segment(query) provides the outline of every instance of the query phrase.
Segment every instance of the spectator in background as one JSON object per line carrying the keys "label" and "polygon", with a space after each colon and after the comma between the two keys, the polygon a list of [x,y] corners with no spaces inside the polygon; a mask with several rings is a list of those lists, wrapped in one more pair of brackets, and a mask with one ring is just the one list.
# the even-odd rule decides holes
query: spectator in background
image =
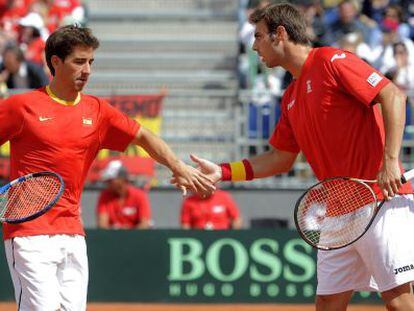
{"label": "spectator in background", "polygon": [[2,7],[3,10],[1,16],[1,25],[3,30],[9,34],[11,38],[17,39],[17,34],[18,24],[21,18],[25,16],[27,13],[31,3],[34,0],[8,0]]}
{"label": "spectator in background", "polygon": [[85,10],[80,1],[78,0],[38,0],[36,1],[44,2],[48,7],[47,25],[50,32],[53,32],[57,28],[62,25],[77,23],[82,24],[85,22]]}
{"label": "spectator in background", "polygon": [[373,20],[379,25],[382,21],[384,17],[386,8],[391,4],[391,0],[364,0],[362,4],[362,13],[367,16]]}
{"label": "spectator in background", "polygon": [[146,192],[133,186],[129,183],[127,170],[120,160],[112,160],[103,171],[102,178],[107,184],[107,188],[101,192],[97,206],[97,222],[99,228],[110,229],[146,229],[150,227],[151,223],[151,215],[149,198]]}
{"label": "spectator in background", "polygon": [[31,12],[20,20],[19,24],[20,26],[19,31],[19,35],[18,40],[20,44],[20,48],[24,51],[25,57],[28,60],[40,66],[45,66],[45,59],[44,55],[45,43],[44,37],[45,39],[47,37],[48,33],[45,27],[44,22],[41,16],[37,13]]}
{"label": "spectator in background", "polygon": [[403,10],[401,6],[396,4],[390,4],[385,10],[384,14],[384,18],[381,23],[391,25],[395,25],[396,31],[397,32],[400,39],[405,39],[410,37],[410,29],[409,25],[405,22],[405,19]]}
{"label": "spectator in background", "polygon": [[391,70],[396,67],[396,58],[394,58],[393,45],[396,43],[402,42],[405,46],[407,50],[409,58],[414,56],[414,43],[409,38],[402,36],[399,30],[400,25],[398,21],[389,18],[384,20],[381,26],[383,33],[383,49],[380,70],[385,73]]}
{"label": "spectator in background", "polygon": [[229,193],[218,188],[214,193],[206,197],[196,194],[184,199],[181,210],[181,227],[184,229],[201,229],[212,230],[235,229],[240,229],[242,225],[242,221],[239,210],[235,202]]}
{"label": "spectator in background", "polygon": [[6,83],[8,89],[34,89],[46,86],[49,82],[48,78],[41,67],[29,61],[26,61],[22,50],[16,45],[7,45],[3,52],[3,61],[0,67],[0,83],[2,82]]}
{"label": "spectator in background", "polygon": [[410,62],[408,50],[406,46],[403,42],[394,43],[392,47],[394,59],[396,66],[390,69],[390,70],[386,75],[390,77],[393,82],[401,89],[407,93],[413,92],[414,88],[414,66],[413,62]]}
{"label": "spectator in background", "polygon": [[328,30],[324,38],[325,42],[331,45],[337,45],[339,40],[345,35],[352,32],[360,32],[362,35],[365,42],[367,42],[370,47],[376,47],[380,43],[381,37],[381,33],[379,28],[376,23],[359,15],[360,11],[359,2],[352,0],[344,0],[339,4],[338,11],[339,15],[338,19],[328,27]]}
{"label": "spectator in background", "polygon": [[320,4],[320,1],[316,0],[294,0],[293,2],[298,8],[304,16],[306,23],[306,31],[314,47],[318,47],[326,45],[326,43],[324,40],[324,36],[326,32],[326,26],[323,20],[323,9]]}
{"label": "spectator in background", "polygon": [[[414,66],[413,62],[410,62],[408,50],[405,44],[401,42],[396,42],[398,43],[393,44],[393,54],[395,61],[395,66],[385,73],[385,76],[396,84],[400,89],[404,91],[407,95],[412,96],[414,89]],[[411,97],[408,96],[406,106],[406,118],[405,127],[404,138],[411,138],[412,132],[411,123],[412,115],[411,117],[412,112]]]}
{"label": "spectator in background", "polygon": [[339,40],[338,45],[339,48],[350,52],[355,54],[362,59],[367,62],[373,64],[377,60],[378,56],[371,52],[370,47],[363,41],[362,34],[358,32],[352,32],[345,35]]}

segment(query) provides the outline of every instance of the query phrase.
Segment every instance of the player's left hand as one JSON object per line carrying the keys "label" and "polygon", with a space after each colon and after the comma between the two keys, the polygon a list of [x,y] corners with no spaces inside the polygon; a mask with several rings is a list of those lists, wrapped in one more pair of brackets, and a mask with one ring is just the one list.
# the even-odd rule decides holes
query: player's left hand
{"label": "player's left hand", "polygon": [[398,193],[399,188],[402,186],[401,177],[401,173],[398,160],[384,160],[383,165],[380,170],[377,177],[378,184],[381,190],[385,200],[389,200]]}

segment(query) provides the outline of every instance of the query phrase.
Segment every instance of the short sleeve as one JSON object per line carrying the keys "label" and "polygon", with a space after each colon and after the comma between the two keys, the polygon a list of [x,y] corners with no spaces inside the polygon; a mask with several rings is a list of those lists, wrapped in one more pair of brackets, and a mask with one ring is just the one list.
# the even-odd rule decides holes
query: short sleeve
{"label": "short sleeve", "polygon": [[368,106],[371,104],[374,99],[384,86],[386,86],[390,81],[379,72],[364,61],[351,53],[339,50],[334,50],[335,52],[330,55],[325,61],[328,68],[330,68],[333,75],[333,81],[338,84],[338,86],[343,88],[345,92],[349,93],[361,102]]}
{"label": "short sleeve", "polygon": [[23,127],[24,123],[24,118],[22,104],[21,100],[19,96],[13,96],[5,100],[0,102],[0,145],[1,145],[17,136],[21,131]]}
{"label": "short sleeve", "polygon": [[125,114],[113,107],[108,103],[106,101],[102,101],[103,121],[100,134],[101,144],[101,148],[114,150],[119,151],[124,151],[135,137],[138,130],[139,130],[140,126],[137,122],[129,117]]}

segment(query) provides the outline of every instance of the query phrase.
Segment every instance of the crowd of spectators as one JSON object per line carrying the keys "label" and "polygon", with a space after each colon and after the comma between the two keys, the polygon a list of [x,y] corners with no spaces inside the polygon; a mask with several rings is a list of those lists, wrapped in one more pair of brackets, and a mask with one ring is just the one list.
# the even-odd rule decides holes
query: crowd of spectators
{"label": "crowd of spectators", "polygon": [[0,0],[0,62],[1,66],[0,79],[0,92],[2,96],[6,96],[8,90],[14,88],[37,88],[43,86],[48,83],[50,74],[45,63],[44,50],[46,40],[49,34],[62,25],[72,23],[76,23],[83,24],[86,19],[86,11],[80,0]]}
{"label": "crowd of spectators", "polygon": [[[413,68],[414,60],[414,2],[409,0],[294,0],[289,2],[296,4],[306,17],[308,34],[314,47],[327,46],[335,46],[352,52],[379,70],[394,82],[409,95],[414,95],[414,72]],[[254,39],[254,28],[248,21],[249,16],[255,8],[267,5],[276,1],[266,0],[245,0],[244,5],[244,10],[240,16],[240,45],[241,49],[239,67],[241,88],[251,90],[253,95],[251,105],[258,107],[276,107],[275,111],[270,111],[266,108],[267,113],[278,113],[278,100],[291,79],[290,75],[280,68],[272,69],[265,68],[251,47]],[[263,133],[263,138],[267,138],[270,133]],[[410,102],[407,108],[412,108]],[[409,117],[406,122],[411,122]]]}

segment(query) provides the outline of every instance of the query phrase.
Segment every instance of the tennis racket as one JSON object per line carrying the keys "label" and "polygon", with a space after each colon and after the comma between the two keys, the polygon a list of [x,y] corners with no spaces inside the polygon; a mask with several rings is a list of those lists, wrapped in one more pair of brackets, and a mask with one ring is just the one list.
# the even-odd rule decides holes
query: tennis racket
{"label": "tennis racket", "polygon": [[[294,212],[294,218],[296,227],[300,235],[307,243],[316,248],[322,250],[330,250],[342,248],[351,244],[361,238],[369,228],[379,210],[385,201],[378,202],[377,197],[370,185],[376,182],[375,180],[364,180],[352,178],[338,177],[323,180],[312,186],[297,200]],[[400,180],[405,183],[414,177],[414,169],[404,173]]]}
{"label": "tennis racket", "polygon": [[64,189],[64,182],[60,175],[53,172],[45,171],[43,172],[33,173],[18,178],[5,185],[0,188],[0,222],[4,222],[14,224],[29,221],[42,215],[48,211],[59,199],[63,193]]}

